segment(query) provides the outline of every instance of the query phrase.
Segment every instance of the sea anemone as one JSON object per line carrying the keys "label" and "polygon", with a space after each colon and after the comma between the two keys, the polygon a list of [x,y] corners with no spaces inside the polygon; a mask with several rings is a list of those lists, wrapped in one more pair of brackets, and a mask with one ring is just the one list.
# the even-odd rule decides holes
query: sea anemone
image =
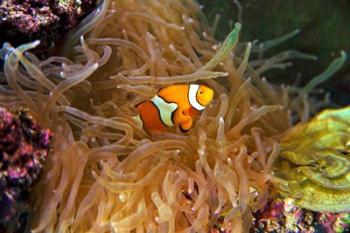
{"label": "sea anemone", "polygon": [[[53,130],[55,137],[52,153],[47,162],[44,174],[35,191],[36,198],[35,213],[32,223],[32,232],[207,232],[212,230],[229,229],[233,232],[247,232],[252,223],[252,211],[260,208],[267,202],[269,194],[268,189],[273,177],[272,166],[280,151],[279,135],[291,127],[296,118],[307,118],[308,106],[304,96],[310,89],[306,89],[292,104],[288,87],[272,87],[261,75],[268,69],[286,67],[285,61],[290,58],[315,59],[311,56],[295,51],[287,51],[265,60],[262,55],[268,48],[284,40],[279,38],[261,44],[237,43],[241,26],[238,22],[223,43],[216,41],[199,5],[195,1],[105,0],[103,4],[71,34],[65,45],[65,57],[54,56],[42,61],[28,51],[38,45],[38,41],[14,48],[6,43],[0,53],[5,60],[4,72],[0,77],[4,84],[0,90],[0,103],[7,106],[20,105],[27,106],[38,121]],[[135,105],[155,95],[162,87],[178,83],[204,83],[215,91],[215,99],[209,107],[205,109],[190,131],[184,133],[176,127],[163,134],[150,135],[137,125],[132,118],[137,114]],[[327,77],[333,72],[329,72],[320,78]]]}

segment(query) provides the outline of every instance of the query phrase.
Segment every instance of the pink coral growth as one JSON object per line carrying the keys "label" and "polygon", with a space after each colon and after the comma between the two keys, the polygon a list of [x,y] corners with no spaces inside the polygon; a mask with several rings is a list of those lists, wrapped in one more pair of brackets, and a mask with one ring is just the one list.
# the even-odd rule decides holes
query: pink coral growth
{"label": "pink coral growth", "polygon": [[28,194],[32,186],[37,180],[50,147],[50,143],[53,135],[50,130],[41,128],[31,117],[27,111],[21,110],[11,113],[4,108],[0,107],[0,207],[0,232],[4,231],[3,229],[8,229],[9,224],[17,221],[13,219],[16,215],[18,216],[24,208],[28,208]]}
{"label": "pink coral growth", "polygon": [[19,111],[17,117],[3,108],[0,108],[0,179],[5,181],[6,185],[22,187],[30,187],[35,181],[42,167],[42,164],[47,155],[49,147],[49,143],[52,137],[52,133],[48,130],[42,130],[40,126],[32,121],[31,117],[24,111]]}
{"label": "pink coral growth", "polygon": [[275,198],[270,200],[264,208],[255,212],[254,215],[254,226],[250,232],[253,233],[275,233],[279,232],[294,233],[342,233],[349,232],[350,228],[350,213],[321,213],[304,209],[296,206],[292,199],[286,199],[278,196]]}

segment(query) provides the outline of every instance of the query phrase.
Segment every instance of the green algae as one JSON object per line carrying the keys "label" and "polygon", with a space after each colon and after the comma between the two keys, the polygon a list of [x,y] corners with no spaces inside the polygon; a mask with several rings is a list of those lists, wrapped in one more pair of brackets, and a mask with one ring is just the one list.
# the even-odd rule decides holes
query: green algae
{"label": "green algae", "polygon": [[281,144],[281,157],[275,164],[275,168],[276,176],[281,179],[274,183],[281,193],[288,197],[292,197],[296,199],[296,204],[304,208],[316,211],[339,212],[350,211],[350,116],[350,106],[337,110],[326,110],[322,112],[308,123],[297,125],[283,137]]}

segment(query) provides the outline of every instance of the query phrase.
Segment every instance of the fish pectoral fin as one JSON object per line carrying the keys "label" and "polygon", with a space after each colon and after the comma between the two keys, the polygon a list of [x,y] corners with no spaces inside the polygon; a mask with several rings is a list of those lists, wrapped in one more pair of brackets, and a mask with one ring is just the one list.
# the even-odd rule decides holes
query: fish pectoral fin
{"label": "fish pectoral fin", "polygon": [[187,131],[192,127],[193,121],[191,117],[187,117],[189,118],[185,117],[187,118],[180,124],[181,129],[185,131]]}
{"label": "fish pectoral fin", "polygon": [[142,129],[143,127],[143,123],[141,117],[138,115],[134,116],[132,118],[138,127]]}

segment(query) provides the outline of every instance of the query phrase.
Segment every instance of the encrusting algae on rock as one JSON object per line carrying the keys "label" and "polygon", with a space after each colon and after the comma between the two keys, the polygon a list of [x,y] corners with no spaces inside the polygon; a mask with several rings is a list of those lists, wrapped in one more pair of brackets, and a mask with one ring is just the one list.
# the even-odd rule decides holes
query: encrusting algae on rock
{"label": "encrusting algae on rock", "polygon": [[[72,34],[64,47],[67,57],[52,57],[42,61],[28,51],[38,45],[38,41],[15,48],[6,43],[0,51],[0,56],[5,60],[4,73],[0,73],[0,78],[5,83],[0,90],[0,102],[4,106],[23,105],[28,107],[41,124],[53,130],[55,137],[51,154],[48,159],[42,179],[35,188],[36,207],[31,226],[33,232],[202,232],[226,230],[237,233],[248,232],[252,224],[253,212],[263,207],[269,200],[271,183],[275,181],[273,165],[280,152],[279,136],[292,127],[292,118],[307,118],[308,108],[304,94],[308,94],[308,88],[294,103],[288,88],[273,86],[261,77],[264,71],[278,67],[285,67],[286,60],[293,58],[315,59],[311,56],[295,51],[287,51],[270,58],[264,58],[264,52],[271,46],[280,43],[281,39],[272,40],[265,44],[239,43],[238,39],[241,26],[238,22],[223,43],[216,41],[199,5],[194,1],[106,0],[99,7],[99,11]],[[170,128],[161,134],[149,134],[133,120],[138,111],[134,106],[153,97],[164,87],[178,84],[204,84],[215,92],[214,99],[198,117],[189,131],[185,133],[177,127]],[[329,77],[337,68],[331,67],[330,72],[317,78],[317,83]]]}
{"label": "encrusting algae on rock", "polygon": [[66,34],[74,28],[84,16],[90,13],[93,8],[95,8],[97,1],[95,0],[61,0],[57,1],[41,0],[2,0],[0,3],[0,44],[6,42],[10,42],[14,45],[18,45],[40,39],[41,40],[40,49],[36,50],[37,54],[43,54],[48,56],[57,45],[61,44],[60,40],[64,39]]}
{"label": "encrusting algae on rock", "polygon": [[52,137],[52,133],[47,129],[42,129],[32,118],[28,112],[22,109],[11,112],[0,106],[0,207],[0,232],[24,232],[28,223],[28,216],[31,211],[30,199],[30,192],[33,186],[37,181],[49,151]]}
{"label": "encrusting algae on rock", "polygon": [[350,231],[350,213],[344,213],[316,212],[306,209],[301,208],[295,204],[295,200],[290,198],[283,198],[277,195],[274,198],[269,200],[265,207],[259,210],[254,213],[253,224],[254,227],[249,231],[252,233],[273,233],[277,232],[298,233],[320,233],[324,232],[331,233],[345,233]]}

